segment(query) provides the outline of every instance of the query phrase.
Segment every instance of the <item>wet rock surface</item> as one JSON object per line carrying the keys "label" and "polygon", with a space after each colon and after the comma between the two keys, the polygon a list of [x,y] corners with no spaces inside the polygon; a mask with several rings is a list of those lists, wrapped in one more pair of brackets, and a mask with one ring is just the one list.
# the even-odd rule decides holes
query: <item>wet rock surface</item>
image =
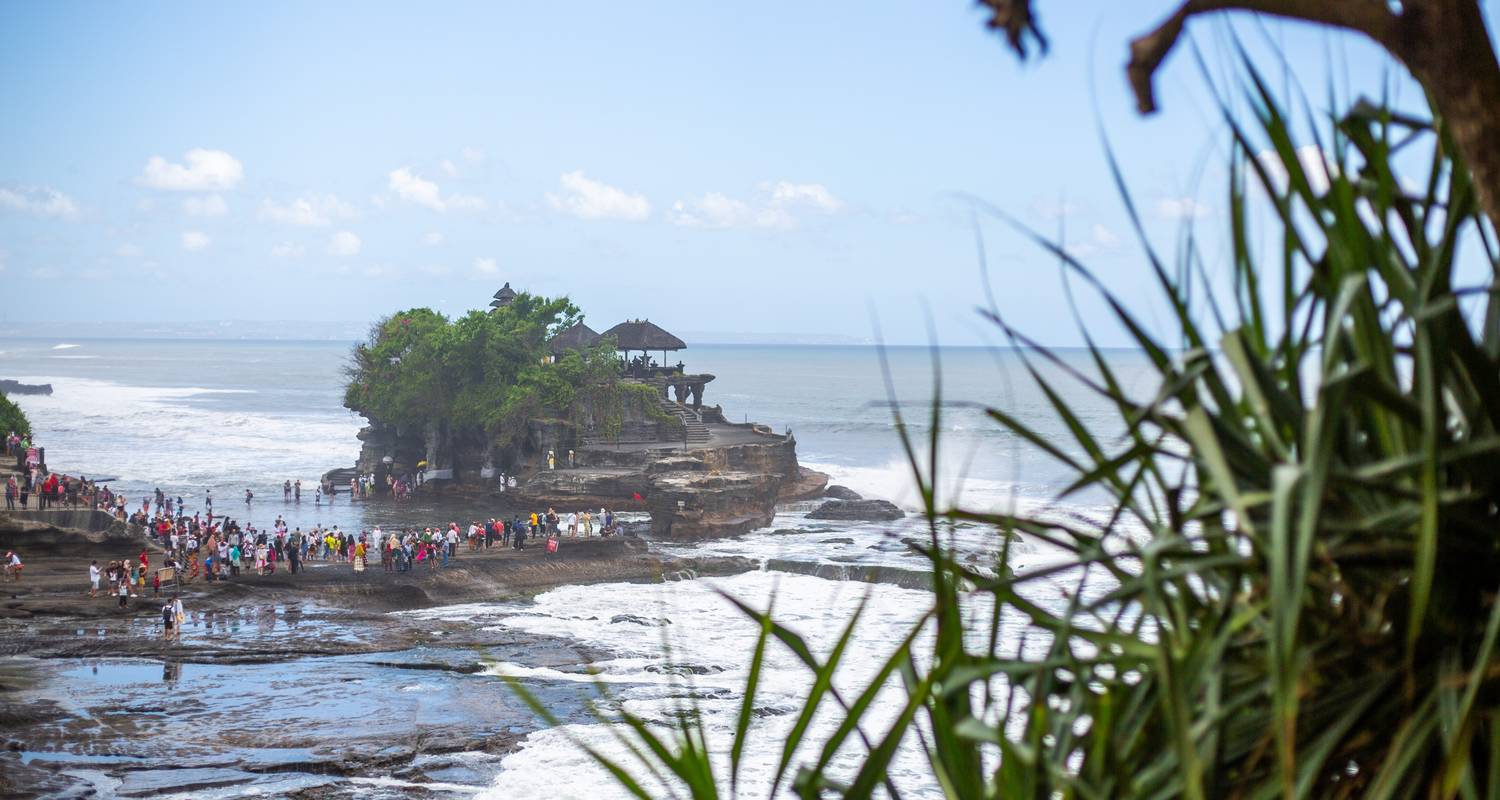
{"label": "wet rock surface", "polygon": [[830,485],[824,492],[823,497],[833,499],[855,501],[864,499],[859,493],[847,487],[840,485]]}
{"label": "wet rock surface", "polygon": [[[597,656],[569,641],[487,624],[464,603],[528,603],[530,595],[561,585],[623,580],[649,582],[740,572],[753,567],[743,558],[673,558],[653,554],[636,538],[562,539],[556,555],[537,548],[460,554],[448,568],[387,575],[376,561],[363,575],[338,562],[312,562],[303,574],[243,575],[235,582],[189,583],[182,590],[187,619],[177,640],[163,640],[158,597],[135,597],[121,610],[113,597],[89,598],[86,582],[88,560],[134,559],[142,548],[141,540],[42,532],[35,524],[11,525],[1,539],[27,541],[25,578],[0,587],[0,797],[237,797],[251,795],[306,798],[452,797],[490,785],[502,756],[541,724],[506,684],[487,673],[490,664],[511,662],[569,670]],[[525,686],[564,720],[584,720],[596,689],[588,682],[526,681]],[[620,623],[656,627],[669,622],[643,615]]]}
{"label": "wet rock surface", "polygon": [[836,499],[827,501],[808,514],[808,518],[816,519],[856,521],[892,521],[904,518],[904,512],[894,504],[884,500],[840,500]]}

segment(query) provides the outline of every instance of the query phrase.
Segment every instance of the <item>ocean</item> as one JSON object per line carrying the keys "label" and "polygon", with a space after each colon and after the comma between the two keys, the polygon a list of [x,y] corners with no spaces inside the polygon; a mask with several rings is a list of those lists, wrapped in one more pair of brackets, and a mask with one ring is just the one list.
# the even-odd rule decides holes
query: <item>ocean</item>
{"label": "ocean", "polygon": [[[341,405],[342,382],[351,342],[0,339],[0,377],[53,385],[53,395],[13,397],[26,410],[54,470],[102,478],[134,500],[157,487],[199,509],[211,492],[216,513],[264,526],[280,514],[294,527],[338,525],[346,530],[494,516],[509,512],[501,500],[481,508],[350,502],[346,494],[316,506],[311,493],[323,471],[354,464],[362,420]],[[600,680],[611,689],[609,705],[669,723],[691,685],[712,742],[726,753],[757,628],[718,594],[724,591],[759,608],[775,598],[778,615],[826,653],[857,604],[866,603],[857,651],[878,654],[902,637],[928,603],[919,581],[864,582],[840,580],[847,568],[879,565],[894,575],[919,574],[925,563],[902,542],[927,530],[916,513],[897,523],[832,523],[807,519],[813,502],[782,506],[771,530],[696,544],[652,543],[667,552],[748,557],[763,569],[731,577],[649,585],[622,583],[558,588],[528,601],[445,607],[410,613],[571,638],[587,652],[608,654],[572,669],[513,661],[489,664],[473,681],[512,675],[531,681]],[[802,464],[831,474],[833,482],[916,511],[920,507],[912,471],[893,420],[899,409],[925,468],[936,406],[938,484],[941,501],[984,510],[1047,508],[1069,480],[1068,470],[989,419],[986,408],[999,407],[1066,451],[1079,452],[1017,353],[980,348],[694,345],[676,355],[690,371],[715,374],[703,398],[734,420],[754,420],[795,435]],[[482,796],[614,797],[623,795],[576,744],[581,741],[616,752],[618,745],[603,723],[580,723],[530,734],[502,761]],[[772,772],[809,675],[790,653],[777,652],[768,667],[741,786]],[[1066,376],[1064,367],[1042,363],[1034,366],[1063,391],[1081,420],[1110,439],[1120,433],[1113,406]],[[1108,354],[1111,365],[1131,392],[1150,392],[1153,371],[1143,355],[1122,350]],[[954,532],[958,548],[977,565],[991,560],[1001,544],[993,532],[972,525]],[[910,747],[896,763],[896,780],[919,797],[938,791],[923,782],[923,756]],[[1107,498],[1084,494],[1066,499],[1065,511],[1088,514],[1104,510]],[[876,662],[856,657],[841,680],[851,691]],[[622,612],[661,620],[653,629],[602,623]],[[283,503],[281,482],[301,479],[303,502]],[[1022,541],[1020,560],[1040,562],[1057,555]],[[1064,365],[1091,373],[1086,352],[1062,351]],[[934,375],[941,374],[941,399],[935,403]]]}

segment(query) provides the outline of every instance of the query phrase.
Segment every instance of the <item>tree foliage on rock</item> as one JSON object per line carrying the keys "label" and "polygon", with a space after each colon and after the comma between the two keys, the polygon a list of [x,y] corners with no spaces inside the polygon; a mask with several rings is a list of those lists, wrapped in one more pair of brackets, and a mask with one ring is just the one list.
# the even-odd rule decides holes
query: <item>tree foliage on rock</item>
{"label": "tree foliage on rock", "polygon": [[474,433],[502,446],[520,442],[528,419],[550,416],[568,417],[581,397],[614,385],[619,371],[610,342],[568,353],[554,363],[547,363],[549,338],[581,319],[581,311],[567,298],[548,298],[521,292],[509,306],[486,311],[472,311],[454,321],[428,307],[397,312],[373,325],[367,340],[354,348],[344,402],[351,410],[407,433],[444,425],[448,431]]}

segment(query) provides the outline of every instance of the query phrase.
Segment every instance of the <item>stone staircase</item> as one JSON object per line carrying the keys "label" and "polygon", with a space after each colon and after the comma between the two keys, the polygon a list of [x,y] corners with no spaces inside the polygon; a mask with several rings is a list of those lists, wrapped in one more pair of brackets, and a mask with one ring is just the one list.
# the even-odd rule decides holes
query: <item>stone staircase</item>
{"label": "stone staircase", "polygon": [[712,439],[711,434],[706,426],[702,421],[700,413],[680,403],[664,399],[658,399],[659,404],[662,410],[682,421],[685,427],[686,435],[686,440],[689,445],[705,445]]}
{"label": "stone staircase", "polygon": [[[702,420],[701,414],[690,407],[671,400],[658,398],[657,403],[661,411],[676,418],[682,422],[685,430],[686,442],[689,446],[700,446],[708,444],[712,438],[712,434]],[[584,447],[608,447],[614,441],[595,434],[584,436],[583,443]],[[630,444],[657,443],[664,445],[682,444],[683,439],[679,438],[668,441],[622,439],[620,443]]]}

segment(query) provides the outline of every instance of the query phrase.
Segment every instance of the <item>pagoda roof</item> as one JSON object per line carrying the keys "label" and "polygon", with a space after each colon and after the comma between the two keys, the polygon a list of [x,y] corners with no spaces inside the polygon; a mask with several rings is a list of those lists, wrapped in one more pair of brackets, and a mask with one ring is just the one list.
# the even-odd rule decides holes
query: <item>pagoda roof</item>
{"label": "pagoda roof", "polygon": [[688,347],[684,341],[648,320],[632,320],[623,322],[604,332],[603,336],[613,336],[616,340],[616,349],[627,351],[679,350]]}
{"label": "pagoda roof", "polygon": [[490,303],[491,307],[498,307],[507,305],[514,300],[517,295],[511,288],[507,281],[501,289],[494,294],[492,302]]}

